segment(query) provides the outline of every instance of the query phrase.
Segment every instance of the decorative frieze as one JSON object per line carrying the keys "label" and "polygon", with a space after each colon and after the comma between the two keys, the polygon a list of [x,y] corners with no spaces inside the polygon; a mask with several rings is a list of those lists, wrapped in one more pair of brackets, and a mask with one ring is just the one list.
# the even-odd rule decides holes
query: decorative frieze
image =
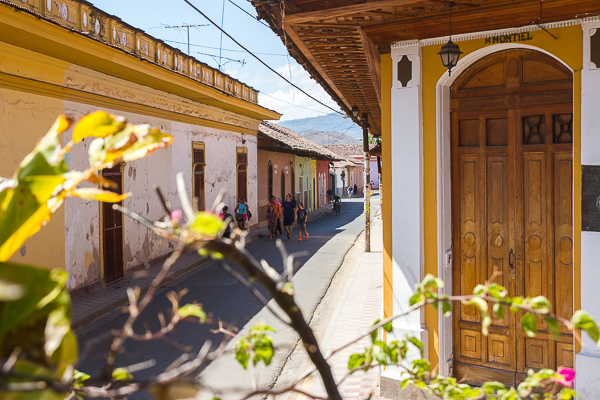
{"label": "decorative frieze", "polygon": [[258,91],[189,56],[140,30],[127,24],[117,17],[106,13],[84,0],[0,0],[0,3],[10,4],[14,7],[31,13],[43,19],[50,20],[68,29],[82,33],[91,38],[121,50],[195,80],[202,84],[211,86],[239,98],[257,104]]}

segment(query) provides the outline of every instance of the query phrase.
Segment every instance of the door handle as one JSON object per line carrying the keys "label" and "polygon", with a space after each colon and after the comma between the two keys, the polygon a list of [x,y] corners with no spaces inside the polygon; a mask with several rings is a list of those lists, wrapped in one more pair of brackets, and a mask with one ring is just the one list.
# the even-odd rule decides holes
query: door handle
{"label": "door handle", "polygon": [[515,255],[513,249],[510,249],[508,257],[508,261],[510,268],[510,273],[512,274],[516,273],[514,271],[514,263]]}

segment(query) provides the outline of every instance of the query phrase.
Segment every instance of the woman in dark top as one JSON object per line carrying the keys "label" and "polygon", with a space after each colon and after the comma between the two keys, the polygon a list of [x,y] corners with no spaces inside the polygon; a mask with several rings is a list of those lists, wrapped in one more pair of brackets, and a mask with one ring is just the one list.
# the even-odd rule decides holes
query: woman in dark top
{"label": "woman in dark top", "polygon": [[282,204],[283,214],[283,224],[286,231],[288,240],[290,241],[293,227],[292,226],[295,220],[296,204],[292,199],[291,194],[287,194],[286,199]]}

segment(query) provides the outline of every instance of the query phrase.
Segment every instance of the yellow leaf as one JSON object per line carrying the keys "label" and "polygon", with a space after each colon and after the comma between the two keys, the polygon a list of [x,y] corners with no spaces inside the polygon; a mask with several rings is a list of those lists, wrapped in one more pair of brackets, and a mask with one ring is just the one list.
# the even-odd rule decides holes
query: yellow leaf
{"label": "yellow leaf", "polygon": [[84,116],[75,127],[73,131],[73,141],[77,143],[86,137],[107,137],[123,130],[126,124],[123,117],[115,117],[103,111],[97,111],[97,112]]}
{"label": "yellow leaf", "polygon": [[79,188],[81,189],[76,189],[70,192],[70,195],[81,198],[87,200],[95,200],[110,203],[116,203],[120,202],[126,198],[130,195],[128,193],[120,195],[120,194],[95,188]]}
{"label": "yellow leaf", "polygon": [[44,204],[16,230],[12,234],[0,247],[0,261],[6,261],[18,250],[27,239],[37,233],[45,223],[50,220],[51,213],[46,204]]}

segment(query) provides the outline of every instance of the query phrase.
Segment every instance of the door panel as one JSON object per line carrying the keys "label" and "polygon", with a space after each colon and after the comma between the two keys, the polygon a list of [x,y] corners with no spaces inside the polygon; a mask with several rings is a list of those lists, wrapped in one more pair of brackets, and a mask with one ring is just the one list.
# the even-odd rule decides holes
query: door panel
{"label": "door panel", "polygon": [[[488,56],[458,78],[452,89],[451,116],[454,279],[454,294],[471,294],[474,286],[491,278],[507,288],[510,296],[545,296],[554,304],[556,314],[569,319],[573,311],[572,197],[573,177],[572,154],[572,75],[567,69],[546,55],[528,50],[511,50]],[[481,334],[481,316],[473,306],[458,305],[454,323],[454,371],[457,378],[476,384],[489,380],[497,380],[512,385],[523,379],[528,369],[553,368],[573,365],[573,338],[564,327],[556,342],[541,319],[536,338],[528,338],[521,329],[519,322],[521,316],[506,312],[504,320],[493,317],[487,338]]]}
{"label": "door panel", "polygon": [[[113,209],[111,203],[102,203],[102,225],[101,230],[103,237],[104,278],[107,285],[115,282],[123,278],[124,274],[123,241],[123,222],[122,213]],[[122,174],[120,169],[121,165],[117,165],[110,169],[103,170],[102,174],[105,179],[113,181],[116,185],[116,189],[107,189],[122,194]],[[122,205],[122,202],[118,204]]]}

